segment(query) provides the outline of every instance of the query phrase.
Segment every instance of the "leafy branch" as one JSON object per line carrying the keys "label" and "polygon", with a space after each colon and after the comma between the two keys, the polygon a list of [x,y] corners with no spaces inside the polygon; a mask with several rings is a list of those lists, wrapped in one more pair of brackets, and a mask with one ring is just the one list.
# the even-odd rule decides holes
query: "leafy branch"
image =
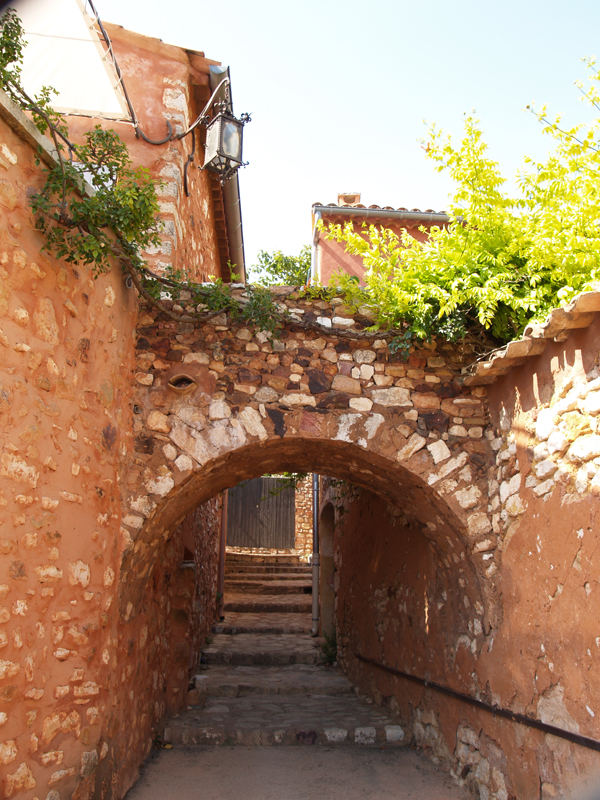
{"label": "leafy branch", "polygon": [[[373,226],[355,230],[351,224],[328,226],[326,236],[343,243],[348,252],[360,256],[366,268],[364,288],[351,284],[347,275],[337,275],[333,281],[351,304],[368,303],[375,311],[375,324],[385,328],[404,327],[404,333],[396,339],[396,346],[405,352],[413,342],[438,336],[453,342],[478,329],[488,333],[498,344],[519,336],[528,323],[544,318],[552,308],[570,300],[578,293],[598,288],[600,280],[600,120],[570,128],[549,120],[545,110],[536,113],[546,133],[554,139],[554,149],[543,163],[527,159],[519,180],[520,193],[513,197],[506,192],[498,164],[489,157],[477,120],[467,116],[463,140],[456,146],[433,127],[425,148],[438,169],[448,171],[456,186],[447,226],[430,228],[424,241]],[[590,84],[582,92],[592,108],[600,108],[599,74],[590,62]]]}
{"label": "leafy branch", "polygon": [[[293,321],[285,307],[266,286],[251,285],[238,292],[218,278],[207,285],[193,282],[185,272],[168,268],[161,277],[149,270],[143,258],[144,251],[160,242],[161,228],[155,182],[146,169],[133,166],[126,146],[114,131],[96,126],[86,133],[80,143],[71,141],[65,119],[52,108],[51,99],[57,92],[45,86],[36,97],[31,97],[20,83],[24,44],[22,24],[14,10],[8,9],[0,19],[0,81],[7,94],[30,117],[41,132],[50,136],[56,155],[55,165],[44,167],[45,181],[41,189],[30,197],[35,226],[45,237],[44,249],[67,262],[88,265],[94,277],[107,272],[116,261],[129,277],[140,295],[170,318],[206,320],[225,311],[234,321],[272,332],[290,321],[300,327],[324,332],[325,328],[314,321]],[[284,274],[305,278],[310,256],[309,248],[305,248],[297,258],[278,255],[272,264],[265,253],[261,263],[272,283]]]}

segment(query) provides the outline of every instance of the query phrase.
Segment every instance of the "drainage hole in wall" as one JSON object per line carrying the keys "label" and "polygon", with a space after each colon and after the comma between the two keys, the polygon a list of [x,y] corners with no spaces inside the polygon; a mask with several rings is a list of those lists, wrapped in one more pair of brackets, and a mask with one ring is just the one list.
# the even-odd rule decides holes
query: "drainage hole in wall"
{"label": "drainage hole in wall", "polygon": [[177,392],[183,393],[192,390],[197,385],[195,380],[187,374],[180,374],[172,377],[168,382],[169,388]]}

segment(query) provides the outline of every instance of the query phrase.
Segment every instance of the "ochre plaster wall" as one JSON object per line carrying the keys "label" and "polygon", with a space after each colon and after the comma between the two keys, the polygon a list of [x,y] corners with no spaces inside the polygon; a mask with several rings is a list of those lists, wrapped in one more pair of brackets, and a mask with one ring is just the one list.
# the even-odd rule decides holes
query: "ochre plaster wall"
{"label": "ochre plaster wall", "polygon": [[[439,544],[426,527],[415,520],[410,507],[390,507],[375,495],[345,483],[323,494],[324,505],[332,503],[336,513],[334,543],[338,661],[361,691],[400,714],[407,744],[418,745],[461,777],[475,779],[478,787],[488,791],[487,797],[506,798],[506,759],[494,750],[495,727],[482,713],[361,660],[360,655],[402,672],[435,682],[473,696],[487,696],[486,676],[478,668],[480,654],[490,634],[477,619],[484,604],[476,572],[468,560],[459,576],[453,563],[448,563]],[[476,758],[462,759],[463,738],[477,737]],[[534,798],[533,793],[513,796]],[[478,732],[486,733],[480,742]]]}
{"label": "ochre plaster wall", "polygon": [[119,472],[131,445],[130,418],[132,346],[137,308],[132,291],[125,289],[118,269],[94,281],[87,271],[57,262],[41,252],[43,241],[32,228],[26,193],[41,184],[32,149],[2,122],[0,128],[0,528],[0,783],[4,797],[67,796],[105,760],[112,744],[105,728],[114,711],[112,687],[119,660],[114,599],[121,550]]}
{"label": "ochre plaster wall", "polygon": [[140,763],[149,752],[153,735],[166,715],[179,711],[185,706],[190,675],[199,662],[200,653],[216,616],[216,601],[221,509],[221,497],[216,497],[196,507],[176,527],[162,530],[155,562],[149,566],[148,572],[135,597],[136,609],[128,605],[118,619],[120,660],[112,689],[117,710],[112,716],[110,734],[112,745],[110,765],[97,779],[96,792],[103,792],[114,782],[115,797],[121,798],[137,776]]}
{"label": "ochre plaster wall", "polygon": [[[72,267],[42,253],[43,239],[34,231],[26,195],[41,185],[42,173],[21,130],[0,122],[0,602],[0,793],[7,798],[123,797],[151,744],[155,725],[165,712],[179,707],[186,697],[189,669],[214,617],[219,511],[217,500],[196,512],[195,569],[181,567],[185,531],[162,530],[159,560],[148,569],[133,620],[116,603],[122,555],[133,542],[122,522],[122,497],[128,497],[128,472],[136,458],[132,434],[132,397],[137,297],[125,286],[118,267],[94,282],[86,268]],[[160,270],[170,262],[199,279],[222,274],[216,231],[214,185],[206,174],[191,168],[189,199],[183,193],[183,166],[191,142],[154,147],[135,139],[131,126],[110,122],[130,146],[131,158],[165,181],[159,192],[165,225],[163,244],[149,256],[150,266]],[[110,30],[144,131],[157,138],[163,134],[166,114],[180,130],[193,117],[207,89],[207,59],[118,29]],[[72,117],[70,131],[79,136],[95,121]]]}
{"label": "ochre plaster wall", "polygon": [[[160,274],[169,266],[186,272],[194,280],[208,280],[210,274],[230,281],[229,271],[219,254],[219,243],[217,239],[216,217],[222,218],[223,213],[218,182],[210,173],[199,169],[203,159],[204,130],[201,125],[196,132],[196,155],[188,170],[189,197],[184,192],[184,166],[193,146],[193,135],[181,140],[154,146],[137,137],[130,122],[100,122],[105,127],[113,128],[127,145],[134,164],[145,167],[161,184],[157,190],[163,227],[161,244],[147,253],[147,265]],[[177,134],[186,130],[200,112],[209,96],[208,75],[209,65],[217,63],[202,56],[126,30],[119,26],[106,24],[131,102],[144,132],[152,140],[162,140],[167,134],[167,119]],[[69,117],[69,127],[72,134],[79,138],[96,122],[82,117]]]}
{"label": "ochre plaster wall", "polygon": [[[503,623],[492,650],[483,657],[493,690],[515,709],[600,741],[600,677],[596,668],[600,654],[600,588],[599,581],[600,494],[600,321],[596,320],[589,328],[571,333],[565,342],[547,345],[546,351],[489,388],[490,413],[499,433],[496,473],[490,476],[490,490],[498,489],[499,502],[494,509],[493,525],[503,531],[502,575]],[[600,758],[598,754],[546,736],[530,757],[532,771],[538,773],[543,797],[576,797],[581,784],[597,787],[600,783]]]}
{"label": "ochre plaster wall", "polygon": [[[599,740],[600,683],[595,666],[600,648],[598,570],[600,471],[600,323],[570,335],[568,341],[547,346],[547,351],[488,388],[492,426],[490,442],[497,458],[488,475],[489,509],[499,544],[494,560],[497,567],[497,602],[481,638],[472,637],[477,620],[471,614],[480,601],[476,580],[457,579],[425,526],[404,518],[410,510],[406,504],[385,511],[380,499],[353,488],[333,494],[333,503],[346,512],[336,514],[335,535],[338,641],[340,661],[363,691],[399,710],[405,722],[407,737],[447,763],[474,791],[494,800],[580,797],[600,782],[598,753],[492,715],[399,678],[355,658],[358,654],[552,725]],[[493,543],[480,542],[485,555]]]}

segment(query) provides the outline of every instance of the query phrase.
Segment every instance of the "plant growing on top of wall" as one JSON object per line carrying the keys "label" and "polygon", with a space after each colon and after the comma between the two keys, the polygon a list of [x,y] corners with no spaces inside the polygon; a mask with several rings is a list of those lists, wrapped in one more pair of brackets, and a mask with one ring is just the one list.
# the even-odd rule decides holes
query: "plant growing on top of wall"
{"label": "plant growing on top of wall", "polygon": [[309,276],[311,263],[311,250],[309,245],[304,245],[297,256],[284,255],[281,251],[275,251],[271,253],[261,250],[258,254],[258,263],[250,268],[250,277],[265,286],[275,285],[300,286],[306,284]]}
{"label": "plant growing on top of wall", "polygon": [[[429,229],[426,242],[370,225],[357,232],[351,224],[329,226],[326,231],[328,237],[343,242],[348,252],[361,256],[367,269],[364,290],[345,275],[338,275],[333,285],[354,305],[368,304],[377,311],[377,325],[384,328],[405,327],[405,341],[441,336],[452,341],[477,325],[490,331],[497,341],[505,342],[519,335],[529,321],[542,318],[554,307],[573,298],[579,292],[596,288],[600,279],[600,120],[566,129],[548,120],[544,111],[536,112],[546,134],[554,140],[554,150],[543,163],[528,159],[519,178],[520,193],[513,197],[507,192],[497,163],[490,159],[477,121],[468,115],[463,140],[456,146],[434,126],[424,148],[439,170],[448,170],[457,188],[449,210],[449,226]],[[596,109],[600,108],[599,73],[589,61],[589,86],[580,88],[586,100]]]}
{"label": "plant growing on top of wall", "polygon": [[[360,234],[349,225],[329,227],[327,234],[344,242],[349,251],[361,255],[367,268],[365,288],[348,276],[340,275],[331,287],[309,287],[303,291],[310,297],[342,297],[349,310],[367,310],[374,323],[363,335],[388,337],[392,353],[405,356],[416,341],[436,336],[454,342],[474,332],[489,332],[497,343],[518,336],[529,321],[543,316],[553,307],[594,286],[600,278],[600,214],[599,153],[600,122],[565,130],[548,120],[543,111],[537,114],[555,143],[555,150],[544,163],[530,163],[520,179],[521,193],[515,198],[505,193],[498,165],[489,158],[476,120],[467,117],[464,138],[457,147],[432,128],[426,150],[440,169],[448,170],[457,184],[448,227],[431,229],[426,243],[372,227]],[[127,149],[115,132],[97,126],[87,133],[82,144],[71,142],[65,120],[51,108],[52,88],[46,87],[35,97],[30,97],[19,82],[23,52],[23,29],[16,13],[9,9],[0,19],[0,80],[4,89],[53,141],[57,163],[47,169],[44,187],[30,198],[37,228],[45,235],[47,249],[67,261],[87,264],[96,276],[117,260],[141,294],[173,318],[205,317],[225,311],[236,320],[273,332],[289,315],[276,301],[267,286],[246,286],[242,293],[217,280],[208,285],[191,282],[184,273],[172,271],[164,276],[154,275],[144,264],[143,251],[158,242],[160,234],[155,182],[145,170],[132,165]],[[258,266],[263,283],[304,283],[310,252],[305,246],[298,257],[261,253]],[[598,74],[590,63],[591,80],[583,95],[599,109]],[[91,184],[93,192],[85,192],[84,180]]]}

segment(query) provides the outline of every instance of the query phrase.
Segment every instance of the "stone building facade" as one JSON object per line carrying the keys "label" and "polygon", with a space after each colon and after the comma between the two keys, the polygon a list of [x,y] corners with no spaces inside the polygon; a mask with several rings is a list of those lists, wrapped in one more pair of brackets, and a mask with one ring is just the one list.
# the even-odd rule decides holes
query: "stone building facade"
{"label": "stone building facade", "polygon": [[[151,744],[153,727],[169,708],[178,707],[186,693],[189,666],[214,618],[216,585],[215,539],[219,513],[218,498],[194,511],[193,566],[183,566],[185,529],[165,544],[161,554],[163,571],[152,578],[146,610],[134,632],[121,628],[117,601],[121,558],[129,537],[122,521],[120,491],[126,485],[127,463],[136,457],[131,426],[133,347],[138,308],[135,292],[126,286],[118,267],[94,281],[87,269],[60,262],[43,251],[43,240],[33,227],[27,194],[42,185],[43,176],[35,157],[40,147],[42,163],[53,161],[49,145],[3,95],[0,101],[0,635],[0,793],[6,798],[122,797]],[[217,181],[195,167],[189,171],[189,197],[184,192],[184,169],[190,143],[186,140],[156,147],[137,139],[130,124],[112,123],[127,143],[134,161],[163,181],[159,191],[165,230],[162,245],[148,257],[151,266],[160,272],[166,262],[189,269],[192,278],[205,279],[211,274],[228,277],[229,239],[222,192]],[[210,93],[210,62],[201,55],[108,26],[139,119],[148,136],[164,137],[165,115],[180,129],[195,117]],[[75,138],[95,123],[72,116],[69,127]]]}
{"label": "stone building facade", "polygon": [[299,482],[296,489],[295,502],[295,549],[305,561],[312,554],[313,548],[313,498],[312,475],[309,474]]}
{"label": "stone building facade", "polygon": [[338,203],[327,204],[315,203],[312,208],[312,258],[311,279],[323,285],[328,286],[335,272],[343,272],[361,281],[366,271],[361,257],[347,252],[343,243],[330,239],[325,232],[328,226],[351,224],[356,232],[367,231],[370,226],[391,231],[400,238],[404,233],[420,241],[426,240],[430,227],[447,225],[449,218],[445,212],[435,212],[430,210],[384,207],[374,205],[366,206],[361,203],[361,195],[357,193],[338,194]]}

